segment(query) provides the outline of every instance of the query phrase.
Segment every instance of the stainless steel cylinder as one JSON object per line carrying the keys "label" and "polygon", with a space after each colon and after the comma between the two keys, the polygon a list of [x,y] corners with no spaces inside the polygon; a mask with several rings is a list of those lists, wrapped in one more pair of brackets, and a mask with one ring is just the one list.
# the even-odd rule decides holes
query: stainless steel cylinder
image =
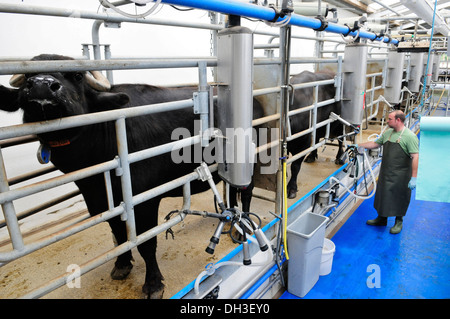
{"label": "stainless steel cylinder", "polygon": [[363,119],[364,109],[364,100],[366,83],[367,61],[367,52],[368,48],[366,44],[362,43],[353,43],[346,46],[344,54],[343,73],[343,93],[341,117],[352,124],[357,125],[361,125]]}
{"label": "stainless steel cylinder", "polygon": [[405,53],[400,53],[395,50],[391,50],[388,54],[388,66],[386,78],[386,86],[384,92],[384,96],[389,103],[393,104],[397,104],[401,102],[400,98],[401,94],[403,73]]}
{"label": "stainless steel cylinder", "polygon": [[253,116],[253,35],[248,28],[237,26],[218,32],[218,55],[217,70],[218,92],[218,107],[217,111],[218,127],[222,135],[222,148],[218,150],[218,171],[220,176],[230,184],[237,187],[244,187],[250,184],[253,173],[253,167],[256,147],[253,138],[252,122]]}

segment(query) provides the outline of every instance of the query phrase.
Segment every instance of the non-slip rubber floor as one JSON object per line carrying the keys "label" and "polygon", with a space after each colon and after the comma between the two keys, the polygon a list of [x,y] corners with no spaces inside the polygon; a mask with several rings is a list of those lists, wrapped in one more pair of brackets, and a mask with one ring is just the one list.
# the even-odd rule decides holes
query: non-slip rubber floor
{"label": "non-slip rubber floor", "polygon": [[[403,229],[401,233],[394,235],[389,233],[389,229],[394,225],[395,217],[389,218],[387,227],[366,225],[366,220],[375,218],[377,214],[373,206],[373,198],[364,201],[331,240],[335,243],[336,247],[331,273],[326,276],[321,276],[316,284],[304,298],[349,299],[392,298],[450,298],[450,204],[437,202],[415,200],[414,190],[408,212],[404,218]],[[280,298],[284,299],[298,298],[286,291]]]}

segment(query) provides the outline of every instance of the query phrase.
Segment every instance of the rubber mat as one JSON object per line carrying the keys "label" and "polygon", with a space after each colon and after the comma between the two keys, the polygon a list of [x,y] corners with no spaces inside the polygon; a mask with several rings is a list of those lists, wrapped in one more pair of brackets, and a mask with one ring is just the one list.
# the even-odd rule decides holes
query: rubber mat
{"label": "rubber mat", "polygon": [[[375,218],[377,214],[373,206],[373,198],[364,201],[331,240],[335,243],[336,247],[331,273],[326,276],[321,276],[316,284],[303,299],[387,299],[450,298],[450,204],[437,202],[415,200],[415,191],[413,191],[410,205],[404,220],[402,233],[394,235],[389,233],[389,229],[394,225],[395,217],[389,218],[387,227],[366,225],[366,220]],[[299,298],[286,291],[280,299],[294,299]]]}

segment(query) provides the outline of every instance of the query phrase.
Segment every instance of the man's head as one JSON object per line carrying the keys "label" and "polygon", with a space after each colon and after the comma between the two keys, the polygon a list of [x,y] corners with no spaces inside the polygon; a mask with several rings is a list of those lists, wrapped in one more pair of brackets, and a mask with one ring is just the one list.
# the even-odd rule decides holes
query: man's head
{"label": "man's head", "polygon": [[403,129],[404,125],[405,118],[406,118],[404,113],[400,110],[396,110],[391,112],[390,112],[388,116],[388,125],[391,129],[392,128],[397,131]]}

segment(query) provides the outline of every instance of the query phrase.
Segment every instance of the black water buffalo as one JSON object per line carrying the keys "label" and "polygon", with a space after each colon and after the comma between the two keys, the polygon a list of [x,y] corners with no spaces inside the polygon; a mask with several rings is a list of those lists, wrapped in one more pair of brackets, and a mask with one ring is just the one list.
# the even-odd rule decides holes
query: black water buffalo
{"label": "black water buffalo", "polygon": [[[291,78],[291,84],[297,84],[332,79],[334,78],[334,73],[324,71],[313,73],[308,71],[304,71]],[[293,104],[291,105],[290,110],[298,109],[312,104],[314,100],[314,88],[304,88],[295,91]],[[298,190],[297,185],[297,178],[303,161],[306,157],[302,157],[291,163],[291,176],[287,186],[288,198],[295,198]],[[310,122],[310,112],[306,112],[292,116],[290,119],[291,130],[292,134],[308,129]],[[296,154],[303,151],[311,146],[311,133],[288,142],[287,147],[288,151],[292,154]],[[319,108],[317,112],[317,123],[321,122],[329,118],[331,111],[340,115],[340,102],[336,102]],[[318,102],[331,99],[335,97],[335,88],[333,84],[322,86],[319,87],[319,93]],[[341,123],[336,121],[331,124],[330,131],[330,136],[337,136],[342,134],[343,128]],[[325,136],[326,130],[325,126],[317,130],[316,137],[316,142]],[[317,149],[309,154],[305,161],[309,162],[313,162],[317,156]],[[339,147],[335,162],[339,164],[339,160],[343,152],[341,140],[339,143]]]}
{"label": "black water buffalo", "polygon": [[[23,122],[38,122],[70,116],[184,99],[191,99],[197,87],[173,88],[164,88],[147,85],[121,84],[110,87],[101,81],[100,73],[94,74],[98,79],[94,80],[85,72],[53,72],[51,73],[17,75],[9,82],[18,89],[7,88],[0,85],[0,109],[11,112],[23,109]],[[117,154],[117,145],[114,121],[45,133],[38,136],[40,143],[51,147],[51,161],[62,172],[67,173],[113,159]],[[194,137],[194,121],[197,117],[191,108],[126,119],[126,129],[129,153],[171,142],[171,133],[178,128],[187,128]],[[170,152],[157,157],[130,164],[133,195],[157,186],[194,171],[199,163],[173,163]],[[138,250],[146,263],[146,274],[143,292],[151,298],[161,298],[164,287],[155,255],[157,242],[156,237],[139,245]],[[85,199],[90,215],[95,215],[108,210],[107,199],[103,175],[96,175],[75,182]],[[163,195],[134,206],[137,235],[157,225],[159,204]],[[118,256],[111,274],[114,279],[123,279],[128,275],[132,267],[130,251]],[[127,235],[124,222],[117,217],[108,221],[119,245],[127,240]],[[111,174],[114,204],[119,205],[122,200],[121,178]],[[72,58],[58,55],[39,55],[32,60],[68,60]],[[208,189],[208,183],[196,181],[191,184],[192,194]],[[181,189],[177,189],[163,196],[182,196]],[[255,111],[255,116],[261,115],[263,111]]]}

